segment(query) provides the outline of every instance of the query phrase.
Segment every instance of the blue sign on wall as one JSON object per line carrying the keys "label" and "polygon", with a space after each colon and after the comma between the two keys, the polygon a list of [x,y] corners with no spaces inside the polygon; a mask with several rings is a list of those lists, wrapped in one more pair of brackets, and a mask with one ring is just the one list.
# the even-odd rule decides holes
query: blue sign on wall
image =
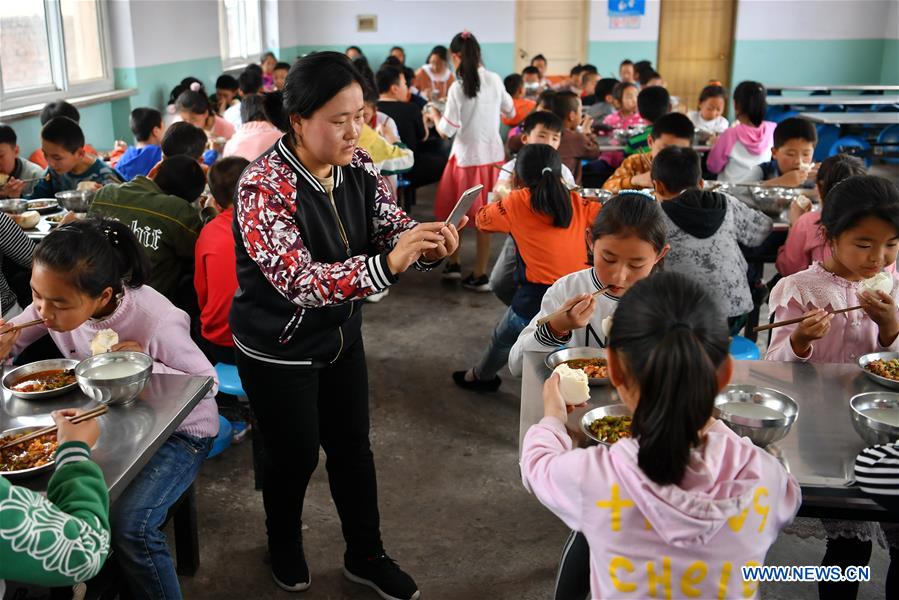
{"label": "blue sign on wall", "polygon": [[610,17],[633,16],[640,16],[645,15],[645,0],[608,0],[608,12]]}

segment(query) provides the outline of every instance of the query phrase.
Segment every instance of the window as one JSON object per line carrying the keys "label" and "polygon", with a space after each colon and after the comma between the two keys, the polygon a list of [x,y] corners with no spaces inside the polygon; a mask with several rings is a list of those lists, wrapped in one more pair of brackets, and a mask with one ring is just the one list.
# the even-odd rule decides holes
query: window
{"label": "window", "polygon": [[4,9],[0,13],[0,63],[0,99],[4,108],[11,108],[113,89],[103,2],[99,0],[16,0],[4,3]]}
{"label": "window", "polygon": [[221,55],[224,68],[229,68],[257,61],[262,51],[262,25],[260,5],[260,0],[219,0],[219,16]]}

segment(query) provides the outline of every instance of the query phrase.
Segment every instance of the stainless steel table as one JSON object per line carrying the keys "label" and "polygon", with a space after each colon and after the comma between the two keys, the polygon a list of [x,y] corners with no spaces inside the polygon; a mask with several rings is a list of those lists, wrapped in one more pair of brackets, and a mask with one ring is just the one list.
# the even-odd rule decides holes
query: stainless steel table
{"label": "stainless steel table", "polygon": [[[866,445],[853,429],[848,401],[854,394],[885,389],[869,379],[853,364],[811,364],[764,361],[736,361],[732,383],[757,385],[774,388],[794,398],[800,406],[799,415],[787,437],[768,449],[784,463],[800,484],[803,496],[801,516],[899,522],[899,515],[891,514],[851,484],[855,457]],[[543,363],[545,354],[529,351],[524,358],[521,398],[519,450],[526,430],[543,417],[542,385],[550,373]],[[569,416],[567,427],[577,436],[580,431],[579,421],[584,412],[594,407],[619,402],[612,387],[592,387],[589,407],[575,411]]]}
{"label": "stainless steel table", "polygon": [[876,105],[899,104],[899,95],[895,94],[883,95],[852,95],[808,96],[767,96],[767,104],[770,106],[780,106],[787,105],[804,106],[827,105]]}
{"label": "stainless steel table", "polygon": [[27,237],[36,242],[40,241],[50,233],[57,226],[51,225],[43,215],[35,228],[24,230]]}
{"label": "stainless steel table", "polygon": [[[214,380],[210,377],[163,374],[153,374],[138,399],[128,406],[111,406],[107,414],[99,418],[101,435],[92,453],[93,458],[103,472],[112,502],[116,499],[162,444],[208,392]],[[63,408],[88,408],[96,405],[78,390],[63,396],[46,400],[22,400],[4,391],[0,405],[0,431],[19,426],[52,424],[51,411]],[[14,481],[36,491],[45,491],[50,477],[49,473],[39,477]]]}
{"label": "stainless steel table", "polygon": [[850,84],[846,85],[836,85],[816,86],[812,85],[808,86],[766,86],[769,92],[774,90],[807,92],[818,91],[831,91],[835,90],[844,91],[899,91],[899,85],[857,85]]}
{"label": "stainless steel table", "polygon": [[888,125],[899,124],[899,113],[895,112],[802,112],[799,116],[813,122],[818,123],[834,125]]}

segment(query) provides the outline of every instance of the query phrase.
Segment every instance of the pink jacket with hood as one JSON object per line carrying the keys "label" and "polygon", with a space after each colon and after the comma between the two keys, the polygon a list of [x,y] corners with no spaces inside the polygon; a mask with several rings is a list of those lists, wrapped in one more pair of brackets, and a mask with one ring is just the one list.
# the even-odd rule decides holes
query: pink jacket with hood
{"label": "pink jacket with hood", "polygon": [[735,182],[746,182],[754,179],[758,180],[760,173],[756,166],[771,160],[771,152],[776,124],[769,121],[763,121],[759,127],[740,123],[723,132],[709,152],[707,163],[709,171],[718,174],[718,181]]}
{"label": "pink jacket with hood", "polygon": [[585,534],[590,547],[591,598],[640,597],[664,597],[741,598],[757,596],[758,583],[742,581],[741,566],[763,565],[766,552],[782,528],[794,518],[801,501],[799,486],[774,457],[735,434],[718,420],[707,430],[704,445],[691,451],[691,461],[680,485],[659,485],[650,480],[638,466],[638,440],[626,438],[609,447],[574,448],[561,420],[547,416],[528,430],[522,447],[521,466],[523,483],[540,501],[570,527]]}

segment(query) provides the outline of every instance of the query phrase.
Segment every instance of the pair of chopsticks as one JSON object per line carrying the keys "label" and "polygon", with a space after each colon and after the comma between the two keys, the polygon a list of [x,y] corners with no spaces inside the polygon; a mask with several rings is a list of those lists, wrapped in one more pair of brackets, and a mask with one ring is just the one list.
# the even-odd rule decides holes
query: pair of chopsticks
{"label": "pair of chopsticks", "polygon": [[[0,446],[0,450],[10,448],[31,440],[57,431],[58,428],[56,424],[43,428],[10,442]],[[104,414],[108,411],[108,406],[104,404],[82,414],[69,418],[70,423],[74,424],[78,424],[83,422],[100,416]]]}
{"label": "pair of chopsticks", "polygon": [[[542,326],[547,324],[551,320],[556,317],[566,313],[569,309],[562,309],[554,312],[548,315],[543,317],[536,322],[537,326]],[[596,298],[608,291],[612,286],[605,286],[592,294],[592,298]]]}
{"label": "pair of chopsticks", "polygon": [[37,319],[35,320],[19,324],[12,327],[3,331],[0,331],[0,335],[11,333],[33,326],[44,323],[44,319]]}
{"label": "pair of chopsticks", "polygon": [[[755,327],[752,331],[756,333],[780,327],[799,323],[807,317],[799,317],[796,318],[780,322],[773,323]],[[839,309],[828,314],[838,314],[861,309],[861,305],[842,309]]]}

